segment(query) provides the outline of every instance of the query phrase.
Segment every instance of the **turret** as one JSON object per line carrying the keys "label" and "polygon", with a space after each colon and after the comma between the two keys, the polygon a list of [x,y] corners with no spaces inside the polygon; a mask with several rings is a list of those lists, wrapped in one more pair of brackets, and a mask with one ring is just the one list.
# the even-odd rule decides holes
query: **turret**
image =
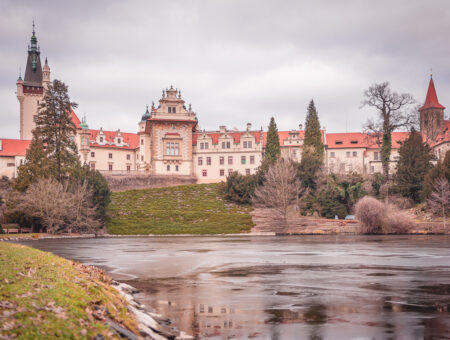
{"label": "turret", "polygon": [[427,139],[434,139],[437,135],[443,131],[444,127],[444,111],[445,107],[440,104],[438,100],[435,88],[433,79],[431,73],[430,80],[428,90],[424,105],[419,109],[420,115],[420,128],[421,132],[425,135]]}
{"label": "turret", "polygon": [[81,131],[79,132],[80,138],[80,153],[82,154],[84,163],[82,164],[86,165],[87,163],[87,156],[90,150],[90,144],[89,139],[90,133],[88,125],[86,122],[86,117],[84,116],[81,123],[80,124]]}
{"label": "turret", "polygon": [[50,67],[49,67],[47,58],[45,58],[45,64],[43,68],[43,78],[42,82],[45,89],[48,89],[48,85],[50,84]]}

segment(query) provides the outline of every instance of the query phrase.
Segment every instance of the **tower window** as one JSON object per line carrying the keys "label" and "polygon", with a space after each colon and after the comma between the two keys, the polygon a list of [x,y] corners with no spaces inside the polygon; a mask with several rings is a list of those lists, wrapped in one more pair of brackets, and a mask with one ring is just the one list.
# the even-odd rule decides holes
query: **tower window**
{"label": "tower window", "polygon": [[95,156],[95,152],[91,152],[91,158],[94,158]]}
{"label": "tower window", "polygon": [[176,165],[175,168],[176,171],[179,171],[179,165]]}
{"label": "tower window", "polygon": [[170,171],[170,165],[167,165],[166,169],[167,167],[167,171]]}
{"label": "tower window", "polygon": [[112,159],[113,158],[113,154],[111,153],[109,153],[109,159]]}
{"label": "tower window", "polygon": [[127,154],[127,160],[130,160],[131,159],[131,155],[129,154]]}

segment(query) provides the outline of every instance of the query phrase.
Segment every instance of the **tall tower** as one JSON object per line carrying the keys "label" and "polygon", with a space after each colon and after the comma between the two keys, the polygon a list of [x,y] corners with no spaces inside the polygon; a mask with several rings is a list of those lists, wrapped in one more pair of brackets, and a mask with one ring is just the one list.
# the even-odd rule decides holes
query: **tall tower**
{"label": "tall tower", "polygon": [[442,132],[444,128],[444,111],[445,107],[440,104],[438,100],[433,80],[432,75],[430,75],[430,80],[427,94],[424,105],[419,109],[420,115],[420,128],[421,132],[425,135],[427,139],[433,140],[436,136],[438,134]]}
{"label": "tall tower", "polygon": [[30,44],[28,47],[28,55],[24,80],[19,76],[17,83],[17,96],[20,106],[20,139],[30,140],[32,137],[32,131],[35,127],[35,117],[38,111],[38,107],[43,98],[44,90],[50,82],[50,67],[48,66],[47,59],[44,68],[44,73],[41,65],[40,54],[40,49],[37,43],[37,39],[35,33],[34,20],[33,23],[33,29]]}

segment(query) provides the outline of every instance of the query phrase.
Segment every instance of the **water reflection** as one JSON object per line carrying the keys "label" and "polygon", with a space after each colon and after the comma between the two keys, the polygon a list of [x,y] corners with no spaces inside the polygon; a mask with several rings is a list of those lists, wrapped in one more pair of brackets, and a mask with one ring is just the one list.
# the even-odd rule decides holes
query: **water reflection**
{"label": "water reflection", "polygon": [[34,242],[30,244],[88,264],[103,266],[117,279],[124,280],[140,289],[139,297],[143,303],[170,319],[173,325],[200,339],[349,339],[353,338],[372,339],[448,339],[450,320],[448,309],[450,305],[450,257],[449,238],[440,236],[430,237],[330,237],[317,237],[238,238],[150,238],[44,241]]}

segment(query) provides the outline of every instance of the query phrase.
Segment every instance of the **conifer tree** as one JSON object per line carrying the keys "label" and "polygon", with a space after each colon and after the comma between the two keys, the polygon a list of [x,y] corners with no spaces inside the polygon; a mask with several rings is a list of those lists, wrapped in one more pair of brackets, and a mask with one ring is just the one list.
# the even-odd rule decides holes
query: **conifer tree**
{"label": "conifer tree", "polygon": [[276,123],[275,122],[274,117],[271,117],[270,123],[268,128],[266,148],[265,149],[265,159],[271,164],[275,163],[275,162],[279,157],[281,153],[279,137]]}
{"label": "conifer tree", "polygon": [[39,107],[39,111],[36,120],[36,127],[33,131],[33,139],[39,139],[45,146],[45,152],[52,165],[52,173],[59,182],[67,175],[71,169],[79,163],[77,148],[74,137],[76,134],[76,127],[72,120],[71,115],[72,108],[78,107],[76,103],[70,101],[67,85],[56,79],[48,87],[45,92],[43,100]]}
{"label": "conifer tree", "polygon": [[430,162],[432,157],[429,146],[425,143],[423,143],[421,134],[412,129],[409,137],[399,149],[399,160],[395,177],[395,184],[394,189],[403,196],[411,198],[417,203],[421,202],[425,175],[431,167],[431,163]]}
{"label": "conifer tree", "polygon": [[445,155],[443,162],[439,160],[435,166],[427,173],[425,177],[424,184],[423,198],[427,198],[431,195],[435,181],[439,178],[446,178],[450,184],[450,150],[448,150]]}
{"label": "conifer tree", "polygon": [[13,181],[12,185],[15,190],[24,191],[34,182],[40,178],[47,178],[51,175],[51,170],[53,167],[44,150],[44,145],[39,138],[33,138],[30,144],[30,146],[26,153],[25,162],[18,169],[18,177]]}
{"label": "conifer tree", "polygon": [[324,148],[320,128],[320,124],[316,108],[313,100],[311,100],[308,107],[308,111],[305,126],[305,137],[303,145],[302,158],[298,168],[298,174],[304,187],[315,190],[316,186],[316,175],[323,163]]}
{"label": "conifer tree", "polygon": [[305,133],[304,146],[308,146],[313,147],[316,154],[322,158],[324,153],[324,146],[322,141],[322,137],[320,128],[320,124],[317,111],[313,100],[311,100],[308,107],[308,111],[306,120],[305,125]]}

